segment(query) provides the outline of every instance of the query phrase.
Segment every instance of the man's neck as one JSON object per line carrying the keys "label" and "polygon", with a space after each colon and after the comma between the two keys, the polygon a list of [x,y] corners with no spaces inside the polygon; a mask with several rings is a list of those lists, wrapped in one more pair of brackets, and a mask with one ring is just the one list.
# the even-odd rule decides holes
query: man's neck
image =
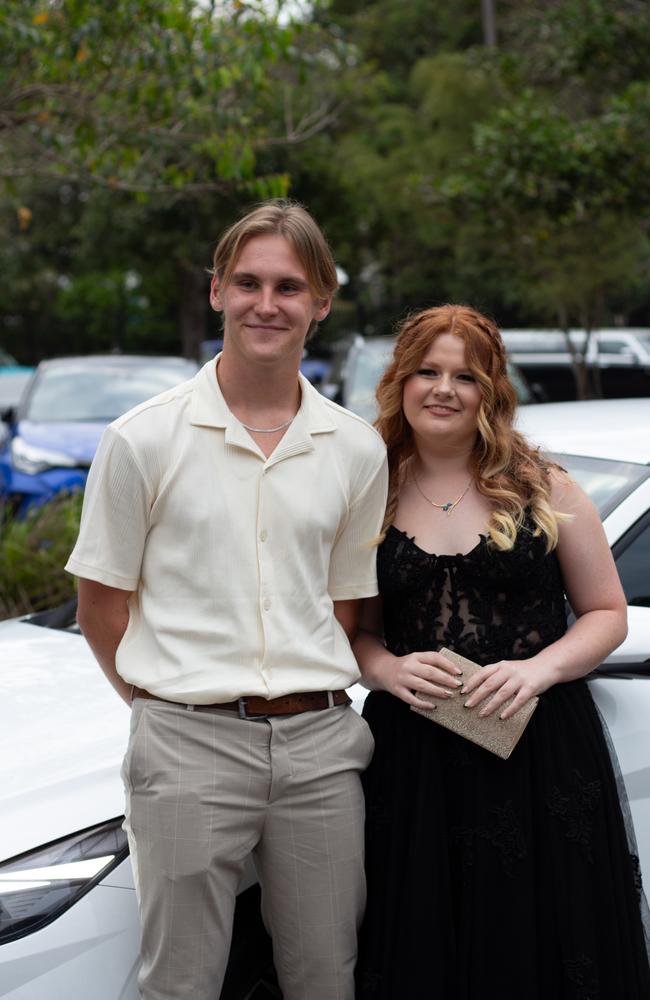
{"label": "man's neck", "polygon": [[283,359],[283,364],[267,365],[253,365],[249,362],[241,364],[238,359],[224,351],[219,360],[217,375],[220,388],[226,403],[239,419],[257,426],[265,426],[264,420],[272,422],[281,416],[286,417],[293,415],[300,405],[299,363]]}

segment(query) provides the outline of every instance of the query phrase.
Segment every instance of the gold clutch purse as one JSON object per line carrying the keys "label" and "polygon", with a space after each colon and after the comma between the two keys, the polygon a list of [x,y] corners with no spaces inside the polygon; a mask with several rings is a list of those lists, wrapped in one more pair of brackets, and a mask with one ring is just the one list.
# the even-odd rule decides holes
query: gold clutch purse
{"label": "gold clutch purse", "polygon": [[[512,702],[512,698],[505,702],[495,714],[485,717],[479,717],[480,703],[471,709],[464,708],[465,697],[458,690],[448,699],[432,699],[424,694],[419,694],[420,699],[431,702],[432,707],[430,711],[411,706],[413,711],[441,725],[504,759],[508,758],[519,740],[539,701],[539,697],[533,697],[527,702],[512,716],[505,720],[499,718],[500,713]],[[482,669],[478,664],[443,647],[439,652],[458,666],[463,672],[463,678],[465,682]]]}

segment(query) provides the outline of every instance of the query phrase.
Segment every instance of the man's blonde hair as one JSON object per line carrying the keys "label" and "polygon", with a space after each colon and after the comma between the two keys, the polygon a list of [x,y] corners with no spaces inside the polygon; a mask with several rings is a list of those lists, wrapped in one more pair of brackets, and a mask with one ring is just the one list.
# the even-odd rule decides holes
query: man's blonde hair
{"label": "man's blonde hair", "polygon": [[273,199],[261,204],[231,226],[221,237],[214,253],[212,273],[216,275],[222,288],[228,285],[238,258],[245,244],[252,238],[265,235],[281,235],[289,241],[304,269],[312,293],[316,299],[326,299],[333,295],[338,286],[336,268],[330,248],[321,230],[310,214],[298,203],[285,199]]}

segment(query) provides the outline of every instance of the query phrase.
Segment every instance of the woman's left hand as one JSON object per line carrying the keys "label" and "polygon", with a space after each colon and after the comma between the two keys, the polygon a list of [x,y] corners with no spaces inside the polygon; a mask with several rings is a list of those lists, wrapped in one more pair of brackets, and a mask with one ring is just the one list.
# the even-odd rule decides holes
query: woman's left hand
{"label": "woman's left hand", "polygon": [[471,678],[461,689],[460,694],[467,696],[464,704],[468,708],[473,708],[483,702],[478,712],[479,717],[486,717],[498,711],[509,698],[514,698],[511,704],[501,712],[500,718],[506,719],[512,716],[530,699],[548,689],[554,681],[549,672],[527,660],[503,660],[484,667]]}

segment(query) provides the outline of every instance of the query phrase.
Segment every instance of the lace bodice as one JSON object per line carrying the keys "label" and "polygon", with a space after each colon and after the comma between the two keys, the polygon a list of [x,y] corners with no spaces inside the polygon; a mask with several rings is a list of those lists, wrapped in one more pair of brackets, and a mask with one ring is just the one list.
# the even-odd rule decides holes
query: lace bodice
{"label": "lace bodice", "polygon": [[533,537],[531,526],[525,525],[520,531],[513,550],[504,554],[490,545],[484,535],[468,554],[435,556],[419,548],[407,534],[391,526],[378,552],[379,589],[384,601],[384,627],[387,648],[396,655],[445,646],[483,665],[502,659],[527,659],[558,639],[566,630],[566,606],[558,562],[554,553],[546,555],[544,538]]}

